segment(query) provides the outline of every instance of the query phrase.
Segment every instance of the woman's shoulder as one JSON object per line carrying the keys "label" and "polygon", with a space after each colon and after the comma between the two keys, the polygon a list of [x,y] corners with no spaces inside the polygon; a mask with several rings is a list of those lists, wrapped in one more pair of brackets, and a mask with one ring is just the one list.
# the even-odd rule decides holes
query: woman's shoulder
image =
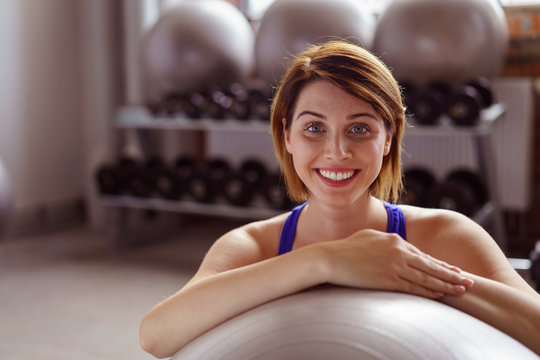
{"label": "woman's shoulder", "polygon": [[287,213],[265,220],[252,222],[233,229],[229,231],[216,240],[207,253],[194,279],[199,279],[207,276],[265,260],[278,254],[280,235],[281,228],[288,214]]}
{"label": "woman's shoulder", "polygon": [[432,241],[440,240],[445,241],[449,238],[453,238],[454,240],[465,239],[489,236],[476,222],[464,215],[454,211],[443,209],[423,208],[407,205],[401,205],[406,221],[407,239],[413,242]]}
{"label": "woman's shoulder", "polygon": [[232,230],[225,234],[214,244],[223,247],[239,249],[244,248],[251,248],[256,251],[260,252],[261,258],[268,258],[276,255],[279,247],[280,234],[285,220],[290,213],[284,213],[271,218],[248,223]]}

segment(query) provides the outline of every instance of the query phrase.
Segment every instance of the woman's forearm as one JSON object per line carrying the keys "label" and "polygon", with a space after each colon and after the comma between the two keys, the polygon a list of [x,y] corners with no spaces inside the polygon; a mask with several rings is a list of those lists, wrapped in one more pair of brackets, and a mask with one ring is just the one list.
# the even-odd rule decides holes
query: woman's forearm
{"label": "woman's forearm", "polygon": [[473,275],[466,275],[476,282],[466,293],[460,296],[447,295],[439,300],[444,303],[467,313],[491,325],[512,337],[540,355],[540,298],[495,281]]}
{"label": "woman's forearm", "polygon": [[192,283],[187,286],[155,307],[146,315],[141,324],[141,344],[144,349],[159,358],[171,356],[182,347],[206,331],[231,318],[256,306],[277,298],[300,291],[323,282],[322,262],[315,260],[317,249],[312,246],[298,251],[250,265],[217,274]]}

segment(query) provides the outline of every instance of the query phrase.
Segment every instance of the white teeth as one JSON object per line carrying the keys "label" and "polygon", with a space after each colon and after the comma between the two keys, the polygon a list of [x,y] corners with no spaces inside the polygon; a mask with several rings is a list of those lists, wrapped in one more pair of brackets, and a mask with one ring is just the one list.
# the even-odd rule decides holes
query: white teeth
{"label": "white teeth", "polygon": [[324,177],[330,179],[334,181],[340,181],[345,180],[351,178],[354,174],[354,170],[351,170],[343,172],[337,172],[319,169],[319,173]]}

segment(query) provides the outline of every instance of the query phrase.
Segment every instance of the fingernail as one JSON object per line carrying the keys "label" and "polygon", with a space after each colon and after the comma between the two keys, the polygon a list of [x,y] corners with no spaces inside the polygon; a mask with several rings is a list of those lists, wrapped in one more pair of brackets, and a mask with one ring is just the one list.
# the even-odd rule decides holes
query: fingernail
{"label": "fingernail", "polygon": [[458,293],[462,293],[466,291],[466,290],[465,286],[459,285],[458,285],[454,287],[454,290]]}
{"label": "fingernail", "polygon": [[474,281],[471,279],[467,278],[463,278],[462,282],[464,286],[465,285],[468,288],[472,287],[474,285]]}

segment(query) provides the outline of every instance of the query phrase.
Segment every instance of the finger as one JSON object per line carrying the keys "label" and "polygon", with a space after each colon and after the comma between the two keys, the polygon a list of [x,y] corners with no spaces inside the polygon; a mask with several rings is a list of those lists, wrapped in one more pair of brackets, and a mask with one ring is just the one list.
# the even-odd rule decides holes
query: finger
{"label": "finger", "polygon": [[425,254],[420,255],[416,255],[412,256],[410,260],[409,265],[414,268],[441,280],[453,284],[468,287],[472,285],[471,280],[466,278],[459,272],[457,272],[445,266],[430,256]]}
{"label": "finger", "polygon": [[437,299],[443,297],[445,294],[442,292],[436,291],[432,289],[419,285],[418,283],[412,282],[405,278],[400,277],[400,283],[397,289],[402,292],[407,293],[414,295],[420,296],[431,299]]}
{"label": "finger", "polygon": [[408,245],[408,250],[417,255],[426,257],[432,261],[452,271],[459,273],[463,272],[462,271],[459,267],[452,265],[448,264],[447,262],[443,261],[423,252],[413,245],[409,243],[405,243]]}
{"label": "finger", "polygon": [[442,293],[452,295],[459,295],[463,294],[466,290],[465,286],[461,284],[457,284],[442,280],[439,278],[429,274],[425,272],[414,268],[410,268],[408,272],[402,273],[400,277],[412,283],[437,293]]}
{"label": "finger", "polygon": [[426,256],[431,260],[448,269],[457,273],[461,273],[462,271],[459,267],[452,265],[449,264],[443,261],[433,257],[428,254],[423,254]]}

